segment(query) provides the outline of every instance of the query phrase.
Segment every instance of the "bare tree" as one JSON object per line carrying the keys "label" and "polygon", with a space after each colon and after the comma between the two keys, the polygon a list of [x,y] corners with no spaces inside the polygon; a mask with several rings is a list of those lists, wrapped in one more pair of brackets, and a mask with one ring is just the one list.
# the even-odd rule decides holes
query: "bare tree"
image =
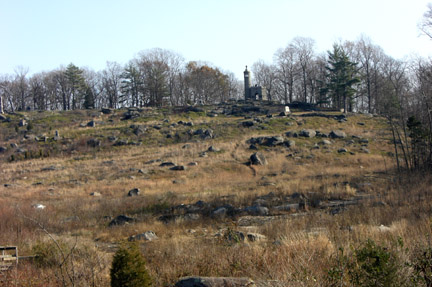
{"label": "bare tree", "polygon": [[429,3],[427,8],[429,9],[424,13],[422,21],[419,24],[419,29],[427,36],[432,39],[432,3]]}
{"label": "bare tree", "polygon": [[276,67],[273,65],[266,64],[263,60],[259,60],[253,64],[251,69],[253,73],[255,81],[258,85],[264,86],[267,90],[268,99],[273,101],[273,99],[272,95],[275,88],[277,77]]}
{"label": "bare tree", "polygon": [[25,111],[26,107],[26,102],[28,94],[28,81],[26,77],[28,73],[29,69],[21,66],[17,68],[16,67],[15,73],[14,86],[14,90],[15,96],[19,99],[20,103],[20,109]]}
{"label": "bare tree", "polygon": [[301,79],[301,87],[302,101],[307,103],[308,95],[308,83],[309,79],[308,79],[311,66],[314,56],[314,48],[315,42],[312,38],[297,37],[293,39],[292,44],[295,50],[296,56],[297,54],[298,64],[300,69]]}
{"label": "bare tree", "polygon": [[123,71],[122,67],[118,63],[114,62],[107,62],[106,67],[102,72],[102,85],[104,93],[107,99],[109,108],[117,108],[119,100],[121,88],[121,79]]}
{"label": "bare tree", "polygon": [[274,56],[274,60],[276,68],[276,76],[278,89],[277,93],[280,99],[284,101],[285,104],[293,102],[294,83],[298,75],[298,71],[296,61],[296,51],[292,45],[288,45],[285,49],[278,49]]}

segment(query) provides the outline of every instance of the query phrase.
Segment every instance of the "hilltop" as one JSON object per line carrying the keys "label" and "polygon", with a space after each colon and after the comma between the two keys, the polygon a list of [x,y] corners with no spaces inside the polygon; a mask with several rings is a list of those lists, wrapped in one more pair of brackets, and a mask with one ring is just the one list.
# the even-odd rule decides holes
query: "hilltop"
{"label": "hilltop", "polygon": [[[108,286],[111,257],[122,240],[137,240],[147,261],[147,266],[156,286],[171,286],[183,276],[249,277],[263,286],[309,286],[326,285],[328,272],[341,248],[352,250],[370,239],[389,247],[401,237],[408,248],[402,255],[407,258],[415,252],[410,249],[425,242],[430,231],[430,178],[397,178],[395,171],[392,135],[386,119],[369,114],[344,114],[333,111],[310,111],[295,109],[286,114],[282,105],[247,102],[234,102],[209,106],[30,112],[20,112],[0,117],[0,175],[1,245],[18,246],[21,254],[44,254],[38,260],[20,263],[18,281],[32,276],[35,286],[55,286],[63,280],[80,285]],[[54,242],[59,243],[65,254],[74,254],[63,263]]]}

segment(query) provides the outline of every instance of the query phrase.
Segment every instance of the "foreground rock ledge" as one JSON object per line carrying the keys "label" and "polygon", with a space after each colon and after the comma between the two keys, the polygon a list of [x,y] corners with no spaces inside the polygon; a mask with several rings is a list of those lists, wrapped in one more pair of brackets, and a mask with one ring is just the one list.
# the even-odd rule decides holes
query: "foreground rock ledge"
{"label": "foreground rock ledge", "polygon": [[175,287],[247,287],[256,287],[255,282],[248,278],[221,277],[186,277],[183,278],[175,284]]}

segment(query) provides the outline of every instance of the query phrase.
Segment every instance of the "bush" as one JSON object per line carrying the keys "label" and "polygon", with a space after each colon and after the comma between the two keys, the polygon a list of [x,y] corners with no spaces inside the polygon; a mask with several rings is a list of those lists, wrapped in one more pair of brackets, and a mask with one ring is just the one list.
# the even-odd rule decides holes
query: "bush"
{"label": "bush", "polygon": [[355,251],[355,260],[354,264],[351,264],[349,272],[352,284],[353,282],[355,286],[400,286],[397,277],[398,265],[398,261],[395,255],[386,248],[375,244],[374,240],[367,240],[363,247]]}
{"label": "bush", "polygon": [[341,249],[332,267],[328,272],[328,286],[405,286],[407,280],[401,274],[403,267],[395,253],[385,247],[378,245],[372,240],[369,239],[360,247],[354,250],[352,256],[348,256],[344,254],[343,249]]}
{"label": "bush", "polygon": [[413,269],[413,282],[416,283],[420,283],[420,282],[425,284],[424,286],[432,287],[432,249],[431,245],[426,247],[418,247],[414,252],[412,261],[410,265]]}
{"label": "bush", "polygon": [[144,258],[140,252],[139,245],[135,242],[123,242],[115,254],[113,258],[112,266],[110,271],[111,283],[111,287],[133,287],[138,286],[142,287],[151,286],[151,279],[147,271],[145,266],[145,262]]}
{"label": "bush", "polygon": [[61,251],[53,242],[49,241],[45,242],[46,241],[38,241],[32,248],[32,252],[35,256],[35,262],[38,267],[52,267],[59,266],[62,261],[61,257],[61,252],[67,252],[67,245],[63,242],[59,242],[59,246],[63,249]]}

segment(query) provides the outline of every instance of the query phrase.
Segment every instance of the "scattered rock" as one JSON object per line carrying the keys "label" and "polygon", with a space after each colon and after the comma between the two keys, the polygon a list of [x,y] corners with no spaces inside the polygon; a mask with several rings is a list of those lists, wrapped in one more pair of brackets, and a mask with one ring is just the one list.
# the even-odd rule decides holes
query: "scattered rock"
{"label": "scattered rock", "polygon": [[108,226],[110,227],[120,225],[124,225],[135,221],[135,219],[131,217],[124,215],[119,215],[110,222]]}
{"label": "scattered rock", "polygon": [[318,143],[320,145],[331,145],[332,144],[331,141],[327,140],[323,140]]}
{"label": "scattered rock", "polygon": [[133,133],[137,136],[141,136],[143,134],[147,131],[147,128],[143,126],[139,125],[139,126],[132,125],[131,128],[133,129]]}
{"label": "scattered rock", "polygon": [[252,121],[244,121],[243,123],[242,121],[242,126],[245,127],[251,127],[255,125],[256,124]]}
{"label": "scattered rock", "polygon": [[0,153],[3,153],[7,151],[7,148],[3,146],[0,146]]}
{"label": "scattered rock", "polygon": [[189,161],[188,166],[198,166],[198,162],[190,162]]}
{"label": "scattered rock", "polygon": [[42,210],[46,208],[46,206],[42,204],[34,204],[32,207],[36,209]]}
{"label": "scattered rock", "polygon": [[269,214],[269,210],[267,207],[261,206],[249,206],[251,207],[247,207],[243,210],[246,212],[250,215],[262,216],[266,216]]}
{"label": "scattered rock", "polygon": [[96,127],[96,122],[93,120],[87,123],[87,127]]}
{"label": "scattered rock", "polygon": [[134,196],[138,196],[140,193],[140,189],[138,188],[134,188],[128,191],[128,196],[130,197]]}
{"label": "scattered rock", "polygon": [[101,146],[101,141],[98,139],[92,138],[87,141],[87,145],[94,148],[97,147]]}
{"label": "scattered rock", "polygon": [[256,287],[255,282],[248,278],[221,277],[187,277],[183,278],[175,284],[175,287]]}
{"label": "scattered rock", "polygon": [[316,133],[316,131],[311,129],[304,129],[300,131],[299,136],[311,138],[315,137]]}
{"label": "scattered rock", "polygon": [[91,195],[89,196],[100,197],[101,195],[101,193],[99,192],[93,192],[89,194]]}
{"label": "scattered rock", "polygon": [[339,150],[338,148],[338,153],[345,153],[349,151],[345,148],[340,148]]}
{"label": "scattered rock", "polygon": [[177,171],[182,171],[186,170],[186,167],[182,165],[178,165],[171,167],[170,170]]}
{"label": "scattered rock", "polygon": [[250,151],[251,150],[258,150],[258,147],[256,145],[252,144],[249,146]]}
{"label": "scattered rock", "polygon": [[288,140],[284,142],[285,146],[289,148],[291,148],[295,147],[295,141],[293,140]]}
{"label": "scattered rock", "polygon": [[329,135],[330,138],[346,138],[346,136],[345,132],[344,132],[340,130],[335,130],[337,131],[331,131]]}
{"label": "scattered rock", "polygon": [[27,125],[27,121],[24,119],[22,119],[20,120],[18,125],[20,126],[18,127],[22,127]]}
{"label": "scattered rock", "polygon": [[62,169],[60,168],[62,167],[58,167],[54,165],[50,165],[52,166],[45,167],[40,170],[43,171],[54,171]]}
{"label": "scattered rock", "polygon": [[279,145],[282,145],[284,142],[284,138],[280,136],[267,136],[265,137],[254,137],[247,140],[247,143],[252,144],[256,144],[265,146],[272,147]]}
{"label": "scattered rock", "polygon": [[109,108],[102,108],[101,111],[103,114],[112,114],[113,113],[113,109]]}
{"label": "scattered rock", "polygon": [[141,240],[148,241],[152,241],[158,239],[157,235],[152,231],[146,231],[146,232],[139,234],[130,236],[128,239],[128,241],[143,241]]}
{"label": "scattered rock", "polygon": [[365,153],[369,154],[370,152],[368,148],[364,146],[362,146],[361,149],[362,152]]}
{"label": "scattered rock", "polygon": [[209,152],[219,152],[220,150],[220,149],[213,147],[215,146],[211,146],[206,150]]}
{"label": "scattered rock", "polygon": [[248,241],[253,242],[261,241],[266,239],[266,236],[258,233],[247,233],[247,237]]}
{"label": "scattered rock", "polygon": [[250,163],[253,165],[267,165],[268,163],[266,157],[260,152],[256,152],[250,156]]}
{"label": "scattered rock", "polygon": [[140,117],[140,113],[136,110],[133,110],[129,109],[128,111],[123,114],[123,116],[122,120],[127,120],[134,119]]}
{"label": "scattered rock", "polygon": [[163,167],[172,167],[176,166],[176,164],[172,162],[163,162],[158,166]]}

